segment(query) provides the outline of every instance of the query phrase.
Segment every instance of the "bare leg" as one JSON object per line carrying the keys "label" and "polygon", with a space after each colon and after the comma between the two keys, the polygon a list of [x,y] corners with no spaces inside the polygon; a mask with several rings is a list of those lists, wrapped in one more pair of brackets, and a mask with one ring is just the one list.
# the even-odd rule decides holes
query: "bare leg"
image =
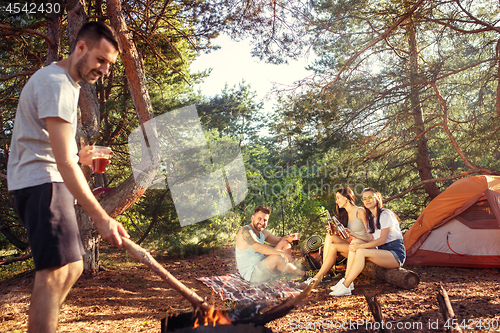
{"label": "bare leg", "polygon": [[[269,255],[264,261],[267,268],[270,272],[274,272],[276,269],[286,274],[292,274],[300,276],[304,276],[305,272],[298,268],[294,265],[285,261],[280,255]],[[291,256],[292,254],[292,247],[291,243],[287,241],[282,239],[275,247],[275,249],[280,250],[287,254]]]}
{"label": "bare leg", "polygon": [[294,265],[290,263],[286,263],[283,267],[277,267],[279,268],[277,269],[286,274],[291,274],[299,276],[304,276],[305,274],[305,272],[298,268]]}
{"label": "bare leg", "polygon": [[[348,258],[346,267],[345,276],[346,277],[348,276],[354,260],[355,254],[357,252],[348,251],[348,253],[347,258]],[[367,242],[358,239],[354,239],[351,243],[352,244],[360,244],[365,243]]]}
{"label": "bare leg", "polygon": [[[346,275],[344,283],[345,287],[349,286],[362,271],[365,265],[365,260],[368,260],[381,267],[388,268],[394,268],[399,267],[399,264],[395,258],[392,253],[386,250],[374,249],[359,249],[355,252],[350,252],[348,262],[352,261],[352,263],[349,272],[346,272]],[[353,253],[355,257],[351,258],[351,253]]]}
{"label": "bare leg", "polygon": [[350,251],[349,251],[347,259],[347,262],[345,274],[345,278],[349,275],[350,271],[356,256],[356,252]]}
{"label": "bare leg", "polygon": [[337,258],[337,254],[340,253],[345,256],[348,252],[348,246],[349,246],[347,242],[344,243],[335,244],[331,244],[329,248],[329,253],[326,255],[320,270],[318,272],[315,277],[319,280],[323,278],[333,266],[335,263]]}
{"label": "bare leg", "polygon": [[276,269],[286,274],[292,274],[300,276],[304,276],[305,272],[301,270],[291,263],[287,263],[280,255],[271,255],[264,259],[265,264],[267,268],[270,272],[274,272]]}
{"label": "bare leg", "polygon": [[341,244],[343,243],[348,244],[348,243],[337,235],[331,235],[328,233],[327,233],[324,244],[323,251],[323,262],[325,261],[327,256],[328,256],[332,244]]}
{"label": "bare leg", "polygon": [[60,308],[71,288],[83,271],[83,263],[81,260],[58,268],[52,268],[41,270],[36,272],[34,285],[31,300],[29,315],[28,333],[55,333],[57,328],[59,312]]}
{"label": "bare leg", "polygon": [[292,247],[291,243],[287,241],[282,239],[278,243],[275,247],[275,249],[280,250],[286,253],[291,256],[292,254]]}

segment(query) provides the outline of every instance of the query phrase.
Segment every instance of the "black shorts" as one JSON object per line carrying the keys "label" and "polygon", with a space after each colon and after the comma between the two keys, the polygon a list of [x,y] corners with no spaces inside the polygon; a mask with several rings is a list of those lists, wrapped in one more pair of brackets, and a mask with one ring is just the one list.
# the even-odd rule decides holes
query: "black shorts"
{"label": "black shorts", "polygon": [[36,271],[54,267],[60,267],[70,263],[82,260],[82,255],[85,253],[78,228],[74,204],[74,198],[64,183],[46,183],[40,185],[13,191],[13,194],[16,208],[21,220],[28,232],[29,243],[32,251]]}

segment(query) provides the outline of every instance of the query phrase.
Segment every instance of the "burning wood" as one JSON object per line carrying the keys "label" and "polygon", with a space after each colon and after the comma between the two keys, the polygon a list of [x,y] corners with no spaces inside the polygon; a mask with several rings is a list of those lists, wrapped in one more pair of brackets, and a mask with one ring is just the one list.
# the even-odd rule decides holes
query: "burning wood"
{"label": "burning wood", "polygon": [[[247,317],[251,317],[256,314],[261,307],[261,304],[252,304],[247,306],[239,307],[226,311],[216,310],[213,308],[206,313],[199,311],[184,313],[177,315],[172,315],[162,320],[161,329],[161,333],[174,332],[178,333],[191,332],[201,333],[210,332],[224,333],[226,332],[231,333],[235,332],[244,333],[272,333],[271,330],[262,325],[236,323],[238,318]],[[206,326],[201,324],[207,324]]]}
{"label": "burning wood", "polygon": [[215,305],[213,305],[208,311],[200,316],[197,316],[193,325],[193,328],[196,328],[200,326],[200,321],[203,320],[202,326],[211,326],[215,327],[217,325],[228,325],[232,323],[227,312],[219,310],[215,310]]}

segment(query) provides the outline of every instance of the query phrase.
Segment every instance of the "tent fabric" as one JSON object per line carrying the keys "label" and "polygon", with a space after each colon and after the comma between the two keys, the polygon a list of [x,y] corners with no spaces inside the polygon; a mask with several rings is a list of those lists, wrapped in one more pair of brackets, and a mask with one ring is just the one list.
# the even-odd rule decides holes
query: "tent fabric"
{"label": "tent fabric", "polygon": [[500,267],[500,177],[494,176],[473,176],[461,179],[455,182],[433,200],[423,211],[417,220],[404,236],[404,242],[407,252],[406,265],[427,265],[473,267]]}

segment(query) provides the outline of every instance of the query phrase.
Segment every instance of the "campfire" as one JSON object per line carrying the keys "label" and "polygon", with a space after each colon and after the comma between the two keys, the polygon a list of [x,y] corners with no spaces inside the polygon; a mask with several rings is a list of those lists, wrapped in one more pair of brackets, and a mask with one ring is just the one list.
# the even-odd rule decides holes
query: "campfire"
{"label": "campfire", "polygon": [[194,323],[193,328],[199,327],[201,322],[201,326],[211,326],[215,327],[217,325],[228,325],[232,323],[227,312],[220,310],[215,310],[214,304],[207,313],[203,316],[196,316],[196,319]]}
{"label": "campfire", "polygon": [[178,315],[170,315],[162,320],[162,328],[161,333],[174,332],[221,332],[262,333],[272,333],[271,329],[265,327],[264,325],[274,320],[284,316],[299,303],[307,297],[317,283],[308,287],[299,295],[295,297],[287,299],[278,305],[264,312],[260,311],[267,307],[266,303],[253,304],[237,307],[228,311],[216,310],[213,306],[207,310],[203,310],[199,309],[194,312],[183,313]]}
{"label": "campfire", "polygon": [[161,333],[174,332],[234,332],[249,333],[253,332],[260,333],[271,333],[272,331],[264,326],[262,323],[258,324],[248,323],[258,318],[258,311],[262,306],[259,304],[253,304],[248,306],[236,308],[229,311],[217,310],[213,306],[207,311],[199,311],[184,313],[177,315],[170,315],[162,320],[161,329]]}
{"label": "campfire", "polygon": [[164,268],[143,248],[126,238],[122,238],[125,249],[130,252],[133,256],[148,266],[173,288],[192,304],[195,311],[181,314],[168,316],[162,320],[161,329],[161,333],[172,332],[216,332],[267,333],[272,331],[264,326],[266,323],[284,316],[298,304],[308,296],[321,278],[313,284],[309,286],[300,294],[292,298],[287,299],[280,304],[262,313],[259,311],[266,307],[265,304],[253,304],[246,306],[236,308],[229,311],[216,310],[214,306],[210,307],[203,298],[198,295],[179,281]]}

